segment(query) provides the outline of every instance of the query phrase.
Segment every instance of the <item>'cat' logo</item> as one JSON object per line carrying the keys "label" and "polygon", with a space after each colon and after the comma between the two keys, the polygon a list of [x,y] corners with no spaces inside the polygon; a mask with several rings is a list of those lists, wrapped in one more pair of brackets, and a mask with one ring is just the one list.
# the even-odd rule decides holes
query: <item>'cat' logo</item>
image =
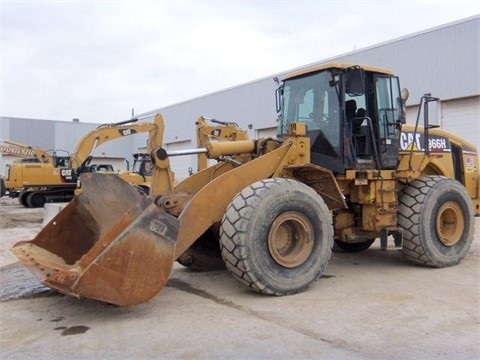
{"label": "'cat' logo", "polygon": [[[418,151],[425,151],[425,147],[424,134],[422,133],[406,132],[402,132],[400,138],[400,149],[403,151],[411,150]],[[434,152],[451,152],[451,146],[448,138],[442,136],[430,135],[428,141],[428,145],[429,151]]]}
{"label": "'cat' logo", "polygon": [[119,131],[122,136],[127,136],[135,134],[137,131],[133,129],[128,128],[126,129],[120,129]]}

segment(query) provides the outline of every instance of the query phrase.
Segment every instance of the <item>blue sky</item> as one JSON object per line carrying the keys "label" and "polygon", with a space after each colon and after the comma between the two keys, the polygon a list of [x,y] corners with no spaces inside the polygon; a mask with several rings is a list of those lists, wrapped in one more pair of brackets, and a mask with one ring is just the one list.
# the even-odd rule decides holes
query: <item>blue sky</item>
{"label": "blue sky", "polygon": [[141,113],[318,61],[479,14],[480,6],[477,1],[301,1],[177,1],[26,1],[0,0],[0,56],[0,116],[23,117],[70,121],[74,117],[86,122],[102,122],[119,121],[130,117],[132,108]]}

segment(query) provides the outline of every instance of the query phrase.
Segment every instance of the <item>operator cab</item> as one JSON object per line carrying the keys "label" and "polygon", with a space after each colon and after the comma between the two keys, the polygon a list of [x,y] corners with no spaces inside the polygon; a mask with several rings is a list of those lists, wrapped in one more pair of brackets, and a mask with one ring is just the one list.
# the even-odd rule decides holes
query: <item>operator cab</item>
{"label": "operator cab", "polygon": [[377,68],[335,64],[318,66],[294,73],[287,77],[277,91],[277,110],[279,114],[278,136],[281,138],[287,135],[289,124],[297,122],[305,123],[307,127],[307,135],[311,140],[311,162],[327,168],[337,173],[344,173],[348,169],[396,169],[398,160],[400,127],[405,118],[400,92],[399,79],[387,70]]}
{"label": "operator cab", "polygon": [[153,166],[150,154],[146,153],[135,153],[134,155],[133,153],[134,161],[132,168],[132,171],[137,173],[143,176],[152,176],[153,174]]}
{"label": "operator cab", "polygon": [[[65,150],[49,150],[48,153],[52,154],[53,162],[53,166],[56,168],[67,168],[71,167],[71,160],[69,152]],[[59,154],[62,153],[62,155]]]}

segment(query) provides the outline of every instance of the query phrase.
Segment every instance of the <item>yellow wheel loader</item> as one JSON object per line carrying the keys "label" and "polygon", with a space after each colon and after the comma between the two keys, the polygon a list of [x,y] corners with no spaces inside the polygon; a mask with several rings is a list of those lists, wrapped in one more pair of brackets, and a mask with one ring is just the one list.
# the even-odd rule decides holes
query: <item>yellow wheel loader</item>
{"label": "yellow wheel loader", "polygon": [[220,258],[234,278],[254,291],[270,295],[287,295],[303,291],[323,274],[334,247],[344,251],[364,251],[378,237],[383,248],[387,248],[389,235],[410,262],[426,266],[441,267],[455,265],[465,256],[473,239],[474,217],[480,215],[478,151],[473,145],[428,123],[428,102],[436,100],[427,94],[423,99],[424,125],[406,126],[404,105],[398,79],[387,69],[346,64],[327,64],[299,71],[287,76],[277,91],[278,123],[278,138],[251,140],[246,137],[205,137],[205,146],[190,150],[189,154],[203,154],[218,161],[174,185],[168,158],[186,153],[169,152],[160,146],[151,152],[155,169],[149,197],[143,196],[116,175],[90,173],[82,175],[83,191],[32,240],[19,242],[11,249],[44,285],[76,297],[85,297],[119,305],[134,305],[148,301],[166,285],[176,259],[191,269],[202,270],[217,266]]}

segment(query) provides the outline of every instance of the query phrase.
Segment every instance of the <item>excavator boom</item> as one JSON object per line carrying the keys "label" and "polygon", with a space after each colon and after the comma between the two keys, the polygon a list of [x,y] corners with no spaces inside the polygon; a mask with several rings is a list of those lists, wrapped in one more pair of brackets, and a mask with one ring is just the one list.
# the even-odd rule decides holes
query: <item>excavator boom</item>
{"label": "excavator boom", "polygon": [[158,133],[163,133],[163,129],[159,128],[164,125],[160,115],[157,115],[153,123],[145,122],[137,123],[138,119],[134,119],[117,123],[105,124],[98,127],[87,134],[79,141],[71,158],[72,167],[76,169],[80,167],[93,153],[93,151],[103,143],[124,137],[133,135],[139,133],[149,132],[149,141],[154,147],[158,140],[156,137]]}
{"label": "excavator boom", "polygon": [[4,145],[0,144],[0,153],[14,156],[24,158],[38,158],[42,162],[53,162],[53,157],[50,153],[35,146],[26,145],[8,140],[0,139],[0,143],[6,144]]}

